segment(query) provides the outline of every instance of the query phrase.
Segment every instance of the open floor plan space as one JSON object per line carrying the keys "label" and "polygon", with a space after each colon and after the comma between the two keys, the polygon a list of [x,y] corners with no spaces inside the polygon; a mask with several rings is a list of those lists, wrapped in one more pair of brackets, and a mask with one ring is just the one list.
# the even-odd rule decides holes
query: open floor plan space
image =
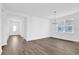
{"label": "open floor plan space", "polygon": [[79,55],[79,3],[0,3],[0,55]]}

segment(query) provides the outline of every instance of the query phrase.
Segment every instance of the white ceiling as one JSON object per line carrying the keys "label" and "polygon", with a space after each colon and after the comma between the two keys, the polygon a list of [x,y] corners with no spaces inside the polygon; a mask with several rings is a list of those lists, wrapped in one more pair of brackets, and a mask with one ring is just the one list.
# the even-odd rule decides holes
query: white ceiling
{"label": "white ceiling", "polygon": [[58,11],[57,12],[57,15],[56,13],[57,17],[63,16],[74,13],[79,11],[79,4],[77,3],[4,3],[4,7],[8,10],[10,10],[16,12],[24,13],[28,15],[40,17],[45,18],[50,18],[54,10]]}

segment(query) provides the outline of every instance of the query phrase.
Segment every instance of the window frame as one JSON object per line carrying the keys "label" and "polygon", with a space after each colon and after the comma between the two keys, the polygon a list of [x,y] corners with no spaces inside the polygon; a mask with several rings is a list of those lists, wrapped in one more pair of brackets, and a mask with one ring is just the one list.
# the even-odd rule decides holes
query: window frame
{"label": "window frame", "polygon": [[[64,20],[62,24],[63,25],[58,24],[56,24],[56,32],[63,33],[74,33],[74,23],[68,25],[66,22],[68,20]],[[72,28],[71,32],[67,31],[66,32],[67,27],[68,27],[71,26]],[[61,28],[60,32],[59,29],[57,28],[61,27]],[[63,23],[64,23],[65,24],[63,24]]]}

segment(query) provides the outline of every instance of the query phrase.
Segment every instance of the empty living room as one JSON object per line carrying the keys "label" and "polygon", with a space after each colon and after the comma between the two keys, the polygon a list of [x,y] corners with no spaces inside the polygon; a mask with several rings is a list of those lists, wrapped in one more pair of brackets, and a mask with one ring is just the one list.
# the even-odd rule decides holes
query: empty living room
{"label": "empty living room", "polygon": [[79,3],[0,3],[0,55],[79,55]]}

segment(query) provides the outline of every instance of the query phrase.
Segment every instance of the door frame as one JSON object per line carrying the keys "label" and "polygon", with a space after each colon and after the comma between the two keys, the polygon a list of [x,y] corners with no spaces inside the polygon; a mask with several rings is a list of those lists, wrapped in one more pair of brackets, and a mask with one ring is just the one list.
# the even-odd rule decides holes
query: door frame
{"label": "door frame", "polygon": [[[25,27],[26,29],[25,24],[25,19],[22,17],[16,17],[12,16],[14,17],[10,16],[12,17],[5,17],[5,19],[3,19],[3,28],[2,26],[3,30],[2,33],[3,31],[2,35],[3,39],[2,43],[3,45],[6,44],[9,34],[9,30],[8,32],[9,28],[7,28],[8,24],[8,23],[10,20],[14,21],[21,21],[22,22],[22,26],[21,26],[23,30],[21,31],[23,31],[21,35],[24,37],[26,36],[26,33],[23,33],[26,31]],[[18,20],[16,20],[16,19],[17,19]],[[5,22],[4,23],[4,21],[5,21]],[[5,29],[5,27],[6,27],[6,28]],[[6,30],[6,31],[5,32],[5,30]]]}

